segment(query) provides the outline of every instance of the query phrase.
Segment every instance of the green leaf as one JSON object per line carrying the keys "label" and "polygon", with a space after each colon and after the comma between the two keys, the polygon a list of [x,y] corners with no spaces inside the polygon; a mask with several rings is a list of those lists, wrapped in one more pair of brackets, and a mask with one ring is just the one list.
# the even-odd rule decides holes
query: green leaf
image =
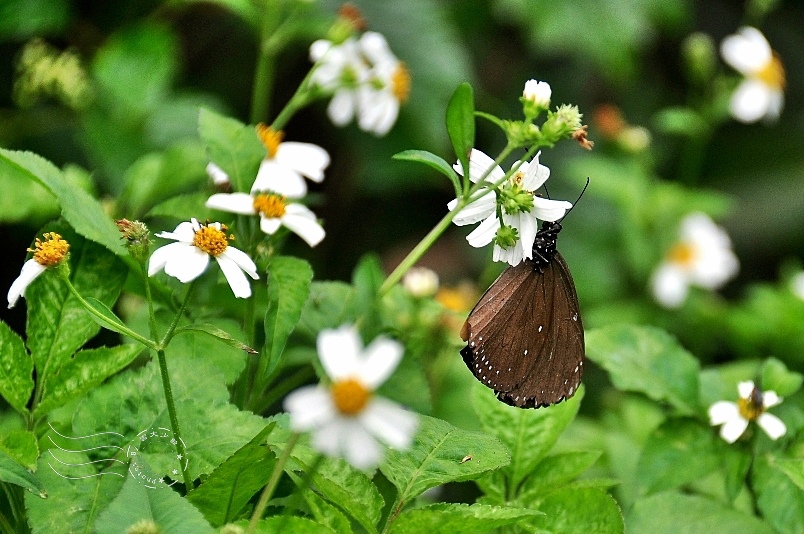
{"label": "green leaf", "polygon": [[190,324],[182,326],[176,328],[173,335],[174,337],[181,333],[195,332],[205,334],[233,348],[244,351],[250,354],[256,354],[259,352],[244,343],[234,338],[227,332],[211,324],[202,323],[198,324]]}
{"label": "green leaf", "polygon": [[407,150],[394,155],[393,159],[404,161],[417,162],[429,166],[447,177],[453,185],[456,193],[456,197],[461,195],[461,191],[460,178],[450,164],[442,158],[430,152],[421,150]]}
{"label": "green leaf", "polygon": [[190,502],[203,513],[204,517],[214,526],[220,526],[233,520],[253,495],[266,485],[270,477],[277,459],[267,445],[266,438],[276,424],[272,423],[256,436],[246,445],[242,447],[211,473],[200,486],[191,492],[187,497]]}
{"label": "green leaf", "polygon": [[111,504],[98,515],[93,532],[100,534],[115,534],[130,532],[131,527],[141,522],[153,525],[160,534],[184,534],[189,532],[201,534],[216,532],[195,507],[177,493],[166,487],[151,488],[131,476],[127,476],[121,490]]}
{"label": "green leaf", "polygon": [[[98,333],[100,328],[92,316],[69,290],[65,281],[51,272],[45,272],[30,285],[26,292],[28,311],[27,331],[28,343],[40,381],[44,381],[46,386],[51,374],[67,361],[77,350]],[[128,271],[122,261],[101,246],[78,236],[65,225],[48,225],[45,230],[58,231],[70,244],[70,278],[77,291],[85,298],[94,297],[106,306],[114,304],[120,292]]]}
{"label": "green leaf", "polygon": [[31,492],[41,498],[47,498],[47,493],[44,486],[37,477],[22,466],[17,463],[0,449],[0,481],[6,482],[20,486]]}
{"label": "green leaf", "polygon": [[149,348],[155,348],[154,343],[149,339],[139,336],[127,327],[119,317],[104,303],[93,297],[89,296],[84,298],[85,303],[88,305],[84,308],[92,319],[100,326],[117,333],[130,336]]}
{"label": "green leaf", "polygon": [[472,480],[489,471],[495,470],[508,464],[511,458],[504,445],[496,438],[484,433],[461,430],[442,420],[420,415],[420,425],[411,448],[407,451],[389,450],[380,468],[382,472],[399,490],[397,501],[404,504],[428,489],[448,482]]}
{"label": "green leaf", "polygon": [[435,534],[471,534],[489,532],[501,527],[518,523],[524,519],[544,514],[538,511],[521,508],[502,507],[479,504],[472,505],[448,503],[439,503],[406,511],[399,515],[389,531],[393,534],[418,534],[422,533]]}
{"label": "green leaf", "polygon": [[[257,524],[253,534],[326,534],[335,532],[327,526],[317,523],[306,518],[293,516],[274,516],[262,519]],[[244,532],[249,523],[247,519],[235,523],[236,526],[240,527]]]}
{"label": "green leaf", "polygon": [[582,388],[569,400],[550,407],[530,410],[511,407],[499,401],[494,395],[492,391],[478,383],[472,395],[473,405],[483,428],[487,433],[495,435],[504,443],[511,453],[511,463],[499,473],[508,478],[510,487],[515,487],[530,474],[541,460],[553,446],[562,432],[577,414],[584,392]]}
{"label": "green leaf", "polygon": [[728,454],[724,444],[710,428],[696,421],[685,419],[671,418],[666,421],[650,436],[645,445],[637,467],[639,491],[643,495],[679,487],[709,475],[720,467],[722,458]]}
{"label": "green leaf", "polygon": [[213,211],[204,205],[210,195],[206,192],[196,192],[175,196],[155,205],[145,214],[145,218],[161,217],[168,218],[175,220],[186,221],[193,217],[199,220],[213,219]]}
{"label": "green leaf", "polygon": [[615,499],[604,491],[593,488],[564,488],[549,494],[539,505],[539,510],[545,514],[529,522],[536,525],[541,533],[545,531],[564,534],[585,534],[589,533],[602,534],[621,534],[625,532],[625,528],[622,513]]}
{"label": "green leaf", "polygon": [[39,455],[39,448],[36,435],[32,431],[17,429],[15,430],[8,430],[0,439],[0,451],[3,451],[18,463],[31,470],[36,469],[36,462]]}
{"label": "green leaf", "polygon": [[[82,452],[71,453],[69,461],[75,465],[69,468],[70,479],[57,473],[56,469],[65,470],[64,466],[52,460],[50,453],[46,452],[38,461],[37,476],[47,492],[47,499],[42,499],[31,493],[24,494],[29,523],[34,534],[72,534],[78,532],[92,532],[93,523],[99,512],[108,506],[118,493],[124,482],[123,477],[113,474],[99,476],[89,462],[90,458]],[[49,464],[59,465],[57,469]]]}
{"label": "green leaf", "polygon": [[259,362],[257,383],[265,384],[278,366],[287,341],[300,319],[303,307],[309,296],[313,273],[310,264],[302,259],[286,256],[281,256],[273,259],[269,265],[267,281],[268,307],[264,319],[265,337],[266,341]]}
{"label": "green leaf", "polygon": [[27,404],[34,387],[32,374],[34,365],[33,360],[25,348],[23,340],[4,322],[0,321],[0,371],[0,395],[7,400],[11,406],[21,413],[27,413]]}
{"label": "green leaf", "polygon": [[686,495],[670,491],[653,495],[637,501],[630,510],[626,519],[627,530],[629,534],[709,534],[713,532],[725,532],[760,534],[773,534],[774,530],[766,523],[757,518],[701,496]]}
{"label": "green leaf", "polygon": [[696,138],[707,133],[709,129],[709,125],[706,119],[693,109],[684,107],[669,107],[663,109],[656,113],[653,119],[657,128],[665,133],[687,137]]}
{"label": "green leaf", "polygon": [[573,480],[596,462],[602,453],[598,451],[575,451],[548,455],[541,460],[530,475],[525,478],[518,491],[516,502],[524,504],[539,502],[552,492],[561,488]]}
{"label": "green leaf", "polygon": [[359,261],[353,272],[352,281],[355,288],[355,303],[357,316],[362,318],[360,330],[364,337],[364,341],[372,339],[380,333],[380,316],[378,308],[378,292],[384,280],[384,275],[379,258],[373,254],[365,254]]}
{"label": "green leaf", "polygon": [[657,401],[665,401],[684,414],[692,414],[698,411],[699,385],[698,379],[699,367],[698,360],[687,352],[675,339],[664,331],[653,327],[630,325],[614,325],[589,331],[586,335],[587,357],[605,369],[616,387],[621,390],[639,392]]}
{"label": "green leaf", "polygon": [[84,190],[67,181],[62,172],[47,160],[33,153],[0,149],[0,175],[5,176],[11,174],[31,180],[42,185],[55,195],[61,206],[63,217],[79,234],[105,247],[118,256],[128,255],[122,243],[119,231],[114,223],[104,210],[100,202]]}
{"label": "green leaf", "polygon": [[314,491],[304,491],[302,497],[306,503],[310,513],[318,524],[328,527],[336,532],[346,534],[351,534],[353,531],[349,518],[334,505],[327,501]]}
{"label": "green leaf", "polygon": [[61,35],[71,19],[70,12],[70,3],[66,0],[8,0],[0,4],[0,40],[7,42],[12,41],[22,42],[29,38],[48,35]]}
{"label": "green leaf", "polygon": [[449,101],[446,113],[446,120],[447,130],[455,153],[467,177],[469,168],[468,164],[470,152],[474,146],[475,130],[475,125],[473,91],[471,85],[465,82],[458,86]]}
{"label": "green leaf", "polygon": [[802,490],[804,490],[804,458],[799,459],[774,459],[772,466],[784,473],[797,486]]}
{"label": "green leaf", "polygon": [[226,172],[235,191],[244,192],[249,191],[257,173],[260,164],[266,155],[266,150],[259,139],[254,128],[243,124],[236,120],[215,113],[206,109],[201,109],[199,116],[199,135],[206,145],[208,158]]}
{"label": "green leaf", "polygon": [[50,376],[43,393],[42,400],[37,406],[34,412],[34,417],[38,418],[55,408],[62,406],[71,400],[79,397],[96,387],[109,377],[123,369],[135,359],[142,351],[142,347],[138,345],[123,345],[110,348],[105,347],[79,351],[60,367]]}
{"label": "green leaf", "polygon": [[310,288],[310,295],[302,311],[301,318],[295,330],[304,332],[308,337],[314,339],[318,332],[326,328],[335,328],[347,322],[353,322],[356,317],[354,306],[356,295],[355,288],[348,284],[338,281],[312,281]]}
{"label": "green leaf", "polygon": [[804,492],[784,473],[773,467],[775,459],[772,454],[755,456],[752,472],[752,487],[756,494],[756,505],[762,516],[778,532],[784,534],[800,534],[803,530],[802,517],[804,517]]}
{"label": "green leaf", "polygon": [[769,358],[763,364],[760,371],[761,375],[761,385],[763,390],[772,390],[782,397],[790,396],[797,392],[801,387],[804,376],[800,373],[794,371],[790,371],[784,363],[775,358]]}

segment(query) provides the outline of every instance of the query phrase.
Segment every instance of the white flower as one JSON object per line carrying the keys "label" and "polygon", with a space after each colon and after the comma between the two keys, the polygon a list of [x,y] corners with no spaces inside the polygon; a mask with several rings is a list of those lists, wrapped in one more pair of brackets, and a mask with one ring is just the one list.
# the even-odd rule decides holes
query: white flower
{"label": "white flower", "polygon": [[287,202],[281,195],[253,190],[251,194],[244,193],[214,194],[206,202],[207,207],[233,213],[248,215],[260,215],[260,229],[267,234],[273,235],[282,225],[301,237],[312,247],[321,242],[325,235],[325,231],[317,221],[315,214],[307,207],[298,203]]}
{"label": "white flower", "polygon": [[15,306],[19,298],[24,296],[26,289],[35,279],[49,268],[61,264],[65,259],[69,250],[69,243],[54,231],[43,234],[45,241],[36,238],[33,250],[28,248],[28,252],[33,252],[33,256],[23,264],[20,275],[13,282],[7,294],[8,305],[9,309]]}
{"label": "white flower", "polygon": [[364,350],[359,334],[353,326],[344,326],[336,330],[323,330],[317,338],[318,353],[325,371],[332,382],[331,386],[306,386],[296,390],[286,397],[284,405],[290,416],[290,426],[295,431],[312,431],[312,444],[319,451],[329,456],[343,457],[354,466],[361,469],[374,468],[382,460],[382,450],[378,440],[397,449],[409,448],[418,423],[417,417],[391,401],[375,396],[374,392],[393,372],[402,357],[403,349],[398,342],[384,338],[377,338]]}
{"label": "white flower", "polygon": [[745,77],[731,97],[730,110],[733,117],[739,121],[746,123],[752,123],[764,118],[775,121],[780,115],[784,100],[785,72],[780,59],[775,55],[768,42],[760,31],[751,27],[743,27],[736,34],[726,37],[721,44],[721,53],[725,61]]}
{"label": "white flower", "polygon": [[549,83],[531,79],[526,82],[523,91],[523,98],[531,102],[540,108],[548,108],[550,103],[551,95],[551,88]]}
{"label": "white flower", "polygon": [[410,90],[410,74],[404,63],[398,60],[391,51],[384,37],[376,32],[365,32],[361,38],[359,43],[361,51],[373,66],[371,70],[369,83],[363,85],[360,89],[360,109],[358,121],[360,128],[380,136],[386,134],[394,124],[398,116],[400,104],[407,101]]}
{"label": "white flower", "polygon": [[430,297],[436,294],[439,284],[439,279],[437,273],[430,269],[425,267],[413,267],[403,276],[402,284],[406,291],[411,295],[415,297]]}
{"label": "white flower", "polygon": [[678,308],[686,299],[690,285],[696,285],[703,288],[713,290],[723,285],[737,273],[739,266],[739,261],[731,249],[731,243],[727,234],[706,215],[702,213],[693,213],[684,218],[680,226],[680,239],[668,253],[665,259],[654,272],[651,282],[653,293],[659,303],[668,308]]}
{"label": "white flower", "polygon": [[[515,185],[532,200],[532,208],[526,212],[521,211],[513,213],[502,210],[502,223],[516,230],[518,238],[512,247],[502,247],[495,241],[493,256],[494,261],[504,261],[513,266],[525,259],[532,259],[532,249],[538,228],[538,220],[553,222],[559,220],[572,206],[570,202],[546,199],[535,195],[534,191],[543,185],[549,176],[549,169],[538,162],[539,154],[530,162],[522,162],[507,184],[501,185],[510,189]],[[501,222],[497,216],[497,196],[494,191],[490,190],[478,198],[471,202],[458,213],[452,221],[457,225],[461,226],[483,221],[466,238],[470,245],[477,248],[485,246],[494,240],[501,227]],[[489,156],[479,150],[473,149],[469,159],[469,179],[476,184],[487,170],[492,169],[485,180],[490,184],[501,180],[506,173]],[[455,210],[458,200],[454,199],[448,205],[449,211]],[[453,166],[458,174],[464,175],[462,167],[459,163]]]}
{"label": "white flower", "polygon": [[350,38],[339,45],[333,45],[332,41],[324,40],[315,41],[310,48],[310,59],[318,64],[311,75],[311,82],[328,91],[333,91],[333,96],[327,108],[329,119],[337,126],[341,127],[351,122],[360,109],[361,86],[369,80],[369,66],[362,57],[357,41]]}
{"label": "white flower", "polygon": [[804,271],[796,273],[792,278],[790,282],[790,286],[792,291],[796,296],[802,300],[804,300]]}
{"label": "white flower", "polygon": [[738,384],[739,399],[737,403],[726,401],[719,401],[710,406],[708,413],[711,425],[722,425],[720,432],[721,437],[729,443],[735,442],[745,431],[750,421],[755,421],[771,439],[775,440],[786,433],[786,426],[779,418],[766,412],[768,408],[778,405],[783,400],[773,391],[762,391],[756,388],[753,381],[745,381]]}
{"label": "white flower", "polygon": [[229,184],[230,182],[228,174],[221,168],[213,162],[209,162],[206,167],[206,171],[208,175],[211,179],[214,185],[219,186],[224,186]]}
{"label": "white flower", "polygon": [[260,165],[252,190],[271,191],[290,198],[300,198],[307,194],[307,186],[303,176],[320,183],[324,177],[324,171],[330,162],[330,157],[324,149],[314,144],[297,142],[282,142],[283,133],[275,131],[269,127],[261,124],[257,126],[258,135],[266,148],[267,155]]}
{"label": "white flower", "polygon": [[251,296],[251,289],[244,272],[255,280],[259,278],[254,262],[242,251],[228,245],[229,238],[225,235],[226,227],[217,222],[203,225],[193,218],[190,222],[181,222],[173,232],[160,232],[156,236],[177,241],[164,246],[154,251],[149,261],[148,274],[152,276],[162,269],[169,275],[184,283],[194,280],[206,270],[211,255],[215,258],[236,297],[247,298]]}

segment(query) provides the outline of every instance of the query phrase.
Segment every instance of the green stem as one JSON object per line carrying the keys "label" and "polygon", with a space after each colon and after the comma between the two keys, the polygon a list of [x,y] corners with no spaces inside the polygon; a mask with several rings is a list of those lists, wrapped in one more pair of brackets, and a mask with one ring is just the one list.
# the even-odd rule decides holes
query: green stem
{"label": "green stem", "polygon": [[293,433],[289,439],[276,464],[269,480],[263,491],[251,517],[249,524],[244,534],[252,534],[265,511],[267,505],[275,490],[291,452],[301,435],[297,433]]}
{"label": "green stem", "polygon": [[185,461],[187,456],[183,441],[181,438],[181,433],[172,392],[167,364],[164,350],[158,350],[157,353],[164,392],[166,400],[174,438],[177,455],[182,472],[184,482],[187,493],[194,489],[192,484],[193,478],[191,477],[188,469],[189,461]]}
{"label": "green stem", "polygon": [[316,375],[314,371],[310,366],[304,366],[298,371],[275,384],[260,398],[249,404],[246,408],[256,414],[261,414],[281,398],[291,391],[303,385]]}
{"label": "green stem", "polygon": [[[192,292],[196,284],[196,280],[190,282],[188,286],[183,300],[171,324],[160,343],[160,348],[166,347],[173,335],[178,323],[187,307]],[[155,319],[154,321],[154,328],[155,326]]]}
{"label": "green stem", "polygon": [[263,2],[262,5],[264,10],[259,38],[259,47],[252,91],[250,122],[254,124],[264,121],[268,117],[270,99],[275,75],[276,49],[271,45],[270,36],[275,31],[279,21],[279,10],[275,2]]}

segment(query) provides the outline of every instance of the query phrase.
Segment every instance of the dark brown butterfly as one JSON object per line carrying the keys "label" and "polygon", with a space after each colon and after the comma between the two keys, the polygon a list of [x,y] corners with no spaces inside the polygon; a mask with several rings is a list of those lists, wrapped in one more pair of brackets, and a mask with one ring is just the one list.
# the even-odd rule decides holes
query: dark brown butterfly
{"label": "dark brown butterfly", "polygon": [[554,404],[571,397],[580,386],[585,351],[584,334],[575,287],[567,264],[556,248],[557,235],[562,228],[560,222],[544,222],[534,241],[533,258],[505,270],[484,294],[469,315],[461,331],[461,338],[469,344],[460,351],[465,363],[479,381],[495,391],[500,401],[521,408],[537,408]]}

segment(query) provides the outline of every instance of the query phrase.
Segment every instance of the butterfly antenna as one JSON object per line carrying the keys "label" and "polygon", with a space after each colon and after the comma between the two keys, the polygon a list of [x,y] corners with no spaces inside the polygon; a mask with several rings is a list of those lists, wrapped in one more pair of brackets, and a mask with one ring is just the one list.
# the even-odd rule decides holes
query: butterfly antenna
{"label": "butterfly antenna", "polygon": [[581,199],[588,187],[590,183],[590,179],[591,178],[587,177],[586,183],[583,188],[572,207],[571,207],[559,221],[560,223],[568,215]]}

